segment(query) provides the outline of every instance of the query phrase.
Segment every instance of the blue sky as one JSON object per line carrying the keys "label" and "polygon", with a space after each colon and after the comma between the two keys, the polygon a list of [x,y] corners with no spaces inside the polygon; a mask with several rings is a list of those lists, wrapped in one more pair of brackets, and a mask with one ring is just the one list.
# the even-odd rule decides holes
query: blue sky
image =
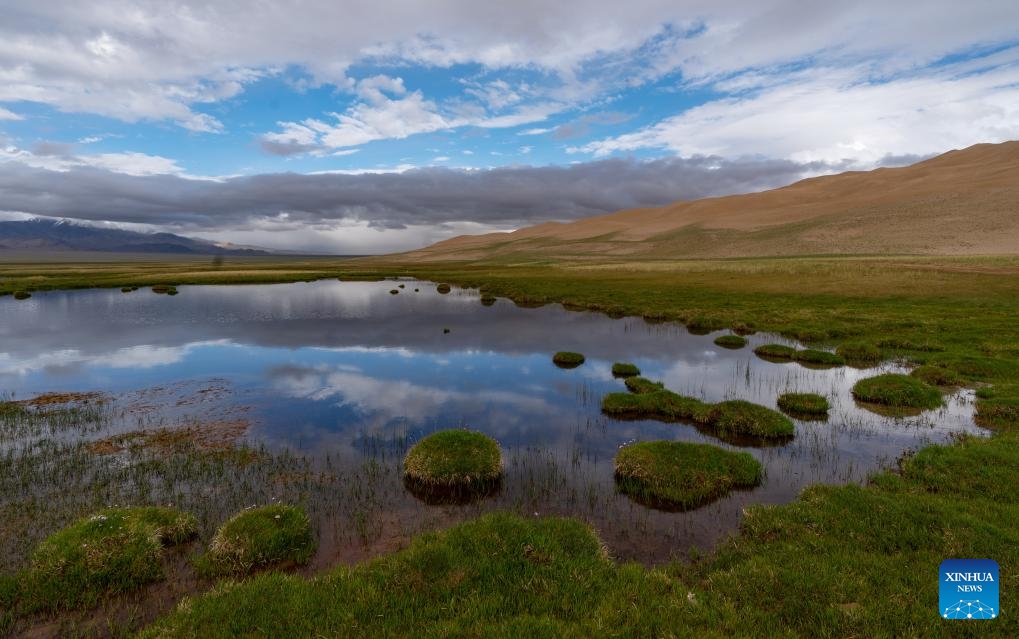
{"label": "blue sky", "polygon": [[1019,139],[1019,11],[1014,2],[925,2],[921,12],[911,3],[866,2],[830,3],[772,0],[753,2],[520,2],[495,5],[450,1],[285,2],[257,5],[231,0],[196,2],[4,2],[0,30],[0,216],[54,216],[290,249],[365,253],[409,248],[464,232],[481,232],[690,198],[769,188],[819,173],[900,164],[970,144]]}

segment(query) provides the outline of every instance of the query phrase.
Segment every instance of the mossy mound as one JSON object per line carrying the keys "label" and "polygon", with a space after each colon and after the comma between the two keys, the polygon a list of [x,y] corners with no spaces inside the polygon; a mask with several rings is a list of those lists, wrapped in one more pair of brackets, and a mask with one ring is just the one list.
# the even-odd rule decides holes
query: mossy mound
{"label": "mossy mound", "polygon": [[861,341],[850,341],[842,344],[837,347],[835,353],[846,361],[855,364],[875,364],[880,362],[883,358],[883,353],[881,348],[869,342]]}
{"label": "mossy mound", "polygon": [[624,380],[627,389],[632,393],[641,394],[664,390],[664,385],[660,382],[655,382],[645,378],[637,376],[638,377],[629,377]]}
{"label": "mossy mound", "polygon": [[208,552],[197,560],[196,565],[200,572],[208,575],[237,574],[248,573],[257,568],[277,564],[303,565],[307,563],[314,554],[315,542],[309,518],[302,508],[290,505],[276,504],[242,511],[220,526],[209,545]]}
{"label": "mossy mound", "polygon": [[640,368],[631,363],[617,362],[612,365],[612,372],[613,376],[618,378],[635,377],[641,374]]}
{"label": "mossy mound", "polygon": [[392,295],[395,295],[399,294],[399,290],[397,289],[392,289],[388,292]]}
{"label": "mossy mound", "polygon": [[177,291],[176,287],[171,285],[155,285],[150,288],[153,293],[159,294],[176,295]]}
{"label": "mossy mound", "polygon": [[451,285],[443,283],[436,286],[436,291],[441,294],[448,294],[451,290]]}
{"label": "mossy mound", "polygon": [[128,592],[144,584],[162,578],[162,546],[183,543],[196,535],[196,519],[191,515],[171,508],[151,507],[107,509],[80,520],[43,540],[32,554],[29,569],[20,576],[20,599],[26,611],[47,609],[52,610],[94,606],[104,595]]}
{"label": "mossy mound", "polygon": [[13,294],[13,298],[16,300],[25,300],[31,298],[31,293],[24,291],[15,291]]}
{"label": "mossy mound", "polygon": [[779,396],[777,402],[778,406],[782,411],[795,417],[804,416],[818,417],[819,416],[826,416],[830,408],[829,402],[824,396],[813,393],[786,393]]}
{"label": "mossy mound", "polygon": [[778,412],[763,406],[743,400],[730,400],[715,404],[710,411],[710,424],[721,437],[744,436],[766,438],[784,438],[793,436],[795,428],[793,423],[785,416]]}
{"label": "mossy mound", "polygon": [[453,497],[487,492],[500,480],[502,472],[502,457],[500,447],[494,439],[479,432],[451,429],[436,432],[424,438],[411,448],[404,460],[404,476],[409,486],[417,493],[444,495],[448,493]]}
{"label": "mossy mound", "polygon": [[729,349],[739,349],[745,347],[748,341],[743,337],[739,335],[724,335],[715,339],[714,342],[718,346]]}
{"label": "mossy mound", "polygon": [[754,353],[760,357],[767,360],[778,360],[791,361],[795,357],[796,349],[789,346],[778,344],[766,344],[754,348]]}
{"label": "mossy mound", "polygon": [[134,286],[129,286],[131,287],[122,287],[121,290],[122,293],[129,293],[134,292],[138,290],[138,287]]}
{"label": "mossy mound", "polygon": [[607,415],[624,419],[643,418],[651,418],[665,421],[690,420],[700,423],[708,423],[711,405],[694,398],[683,396],[668,390],[660,389],[636,394],[632,393],[609,393],[603,399],[601,409]]}
{"label": "mossy mound", "polygon": [[615,459],[615,477],[620,491],[644,503],[683,510],[693,508],[725,495],[734,487],[751,487],[760,483],[762,472],[761,464],[747,452],[734,453],[712,445],[665,441],[635,443],[621,449]]}
{"label": "mossy mound", "polygon": [[845,361],[841,356],[825,351],[813,349],[797,350],[794,355],[795,361],[802,363],[820,366],[832,367],[845,365]]}
{"label": "mossy mound", "polygon": [[495,304],[498,299],[494,296],[486,294],[483,294],[480,299],[481,304],[485,306],[491,306]]}
{"label": "mossy mound", "polygon": [[582,365],[585,361],[585,356],[580,353],[565,351],[561,351],[554,354],[552,360],[555,365],[564,368],[574,368]]}
{"label": "mossy mound", "polygon": [[964,382],[957,372],[951,369],[930,365],[923,365],[910,372],[910,376],[920,380],[925,383],[932,386],[948,387],[961,385]]}
{"label": "mossy mound", "polygon": [[859,401],[882,405],[897,408],[933,409],[941,406],[942,400],[940,391],[916,378],[899,374],[884,374],[877,376],[860,380],[852,387],[852,395]]}

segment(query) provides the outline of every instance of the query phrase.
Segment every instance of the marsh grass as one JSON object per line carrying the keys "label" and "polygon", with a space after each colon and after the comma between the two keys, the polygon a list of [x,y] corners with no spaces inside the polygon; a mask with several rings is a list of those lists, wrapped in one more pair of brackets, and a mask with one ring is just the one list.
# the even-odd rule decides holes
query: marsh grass
{"label": "marsh grass", "polygon": [[621,419],[654,419],[667,422],[678,421],[690,421],[705,427],[706,431],[724,441],[753,443],[753,440],[773,440],[782,441],[794,435],[795,427],[788,418],[774,410],[742,400],[732,400],[711,404],[664,389],[656,390],[648,388],[644,393],[609,393],[603,397],[601,408],[604,414]]}
{"label": "marsh grass", "polygon": [[784,393],[778,397],[777,404],[782,411],[794,417],[806,416],[811,418],[827,416],[830,406],[826,397],[813,393]]}
{"label": "marsh grass", "polygon": [[729,400],[714,404],[709,413],[709,423],[718,435],[723,438],[741,436],[778,439],[791,438],[795,431],[794,424],[782,414],[769,408],[743,400]]}
{"label": "marsh grass", "polygon": [[796,351],[793,357],[797,362],[826,367],[833,367],[845,365],[845,360],[838,355],[825,351],[814,349],[805,349]]}
{"label": "marsh grass", "polygon": [[20,290],[13,293],[13,298],[16,300],[25,300],[31,298],[31,293],[24,291]]}
{"label": "marsh grass", "polygon": [[612,375],[617,378],[622,378],[635,377],[641,374],[640,368],[631,363],[617,362],[612,365]]}
{"label": "marsh grass", "polygon": [[778,344],[766,344],[754,348],[754,353],[763,359],[771,361],[792,361],[796,353],[796,349],[789,346]]}
{"label": "marsh grass", "polygon": [[196,569],[202,574],[210,576],[229,574],[246,574],[255,569],[274,565],[293,566],[306,564],[314,554],[316,545],[309,518],[303,508],[290,505],[274,504],[262,507],[247,509],[235,515],[217,530],[211,541],[207,553],[195,560]]}
{"label": "marsh grass", "polygon": [[942,402],[941,392],[936,388],[932,387],[920,380],[906,375],[896,374],[885,374],[859,380],[852,388],[852,396],[859,401],[896,408],[931,409],[941,406]]}
{"label": "marsh grass", "polygon": [[632,444],[624,447],[617,453],[614,465],[615,477],[620,491],[643,503],[680,510],[688,510],[725,495],[734,487],[751,487],[760,483],[762,472],[761,464],[748,453],[733,453],[713,445],[667,441],[653,441]]}
{"label": "marsh grass", "polygon": [[451,292],[451,285],[443,283],[437,285],[436,290],[439,294],[447,294]]}
{"label": "marsh grass", "polygon": [[157,294],[176,295],[178,291],[175,286],[171,285],[167,285],[159,284],[151,287],[151,291]]}
{"label": "marsh grass", "polygon": [[553,363],[560,368],[575,368],[581,365],[585,362],[585,356],[581,353],[566,351],[555,352],[552,358]]}
{"label": "marsh grass", "polygon": [[951,369],[932,365],[922,365],[909,372],[911,376],[931,386],[946,387],[955,387],[963,384],[963,380],[958,373]]}
{"label": "marsh grass", "polygon": [[849,363],[856,365],[873,365],[879,363],[883,358],[883,353],[880,347],[868,341],[860,340],[845,341],[837,347],[835,353]]}
{"label": "marsh grass", "polygon": [[627,377],[624,381],[627,389],[632,393],[641,394],[664,390],[664,384],[660,382],[656,382],[639,376],[634,377]]}
{"label": "marsh grass", "polygon": [[502,477],[502,454],[498,443],[490,437],[481,433],[467,430],[451,429],[436,432],[424,438],[412,447],[405,456],[403,465],[405,482],[410,490],[417,495],[457,498],[489,493]]}
{"label": "marsh grass", "polygon": [[93,605],[105,595],[129,592],[146,583],[159,579],[162,574],[162,549],[164,545],[176,545],[189,540],[197,533],[195,516],[171,508],[138,507],[107,509],[84,518],[45,539],[32,554],[30,567],[19,575],[19,600],[24,611],[67,609]]}
{"label": "marsh grass", "polygon": [[498,299],[494,296],[486,294],[482,294],[480,298],[481,304],[485,306],[491,306],[495,304]]}
{"label": "marsh grass", "polygon": [[746,346],[747,342],[746,338],[739,335],[725,335],[717,337],[713,343],[721,347],[734,350],[742,348]]}

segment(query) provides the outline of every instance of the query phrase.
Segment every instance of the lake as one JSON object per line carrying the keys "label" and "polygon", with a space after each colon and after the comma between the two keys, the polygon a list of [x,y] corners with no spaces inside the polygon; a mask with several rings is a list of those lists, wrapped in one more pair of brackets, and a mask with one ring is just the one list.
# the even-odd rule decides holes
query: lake
{"label": "lake", "polygon": [[[338,501],[368,492],[360,507],[322,506],[334,498],[322,491],[310,496],[322,547],[313,566],[352,561],[400,547],[411,535],[498,508],[527,515],[574,515],[592,524],[614,557],[654,564],[709,548],[736,528],[745,505],[789,503],[807,484],[862,482],[876,469],[892,467],[904,452],[949,439],[953,433],[975,432],[971,391],[950,394],[942,408],[907,417],[884,417],[854,403],[849,389],[860,378],[905,370],[893,363],[865,370],[848,367],[813,369],[798,364],[765,362],[752,353],[753,346],[768,343],[796,344],[774,335],[751,334],[747,348],[729,351],[712,343],[721,332],[695,336],[680,325],[566,310],[558,305],[524,309],[505,299],[483,305],[477,291],[456,289],[440,295],[434,283],[408,280],[375,282],[322,281],[285,285],[181,286],[176,296],[106,290],[37,293],[27,301],[0,298],[0,391],[19,399],[47,392],[101,392],[111,397],[114,418],[99,432],[75,434],[92,439],[139,428],[172,427],[204,421],[243,423],[240,440],[276,455],[295,456],[354,485]],[[632,362],[672,391],[710,401],[745,399],[773,408],[782,392],[814,392],[826,395],[833,406],[826,421],[798,421],[791,442],[765,447],[728,445],[688,424],[616,420],[600,414],[601,397],[626,388],[609,370],[616,361]],[[662,512],[634,502],[614,489],[613,456],[627,443],[659,439],[704,442],[752,453],[765,467],[765,481],[756,489],[739,491],[690,512]],[[464,505],[424,503],[403,488],[399,463],[411,444],[433,431],[462,426],[492,435],[502,447],[506,471],[499,493]],[[572,370],[555,367],[550,356],[561,349],[585,353],[587,362]],[[272,487],[262,486],[251,499],[275,498]],[[169,498],[156,491],[148,499]]]}

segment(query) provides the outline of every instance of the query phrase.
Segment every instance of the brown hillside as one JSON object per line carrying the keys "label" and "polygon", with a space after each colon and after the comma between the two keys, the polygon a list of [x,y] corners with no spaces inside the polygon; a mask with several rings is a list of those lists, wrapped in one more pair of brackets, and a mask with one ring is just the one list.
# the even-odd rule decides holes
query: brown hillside
{"label": "brown hillside", "polygon": [[509,233],[457,237],[402,256],[417,261],[477,259],[510,256],[526,259],[534,257],[569,257],[642,256],[662,258],[760,256],[816,254],[1019,254],[1019,140],[1000,144],[979,144],[903,168],[888,168],[813,178],[766,192],[680,202],[657,208],[628,210],[567,223],[546,223]]}

